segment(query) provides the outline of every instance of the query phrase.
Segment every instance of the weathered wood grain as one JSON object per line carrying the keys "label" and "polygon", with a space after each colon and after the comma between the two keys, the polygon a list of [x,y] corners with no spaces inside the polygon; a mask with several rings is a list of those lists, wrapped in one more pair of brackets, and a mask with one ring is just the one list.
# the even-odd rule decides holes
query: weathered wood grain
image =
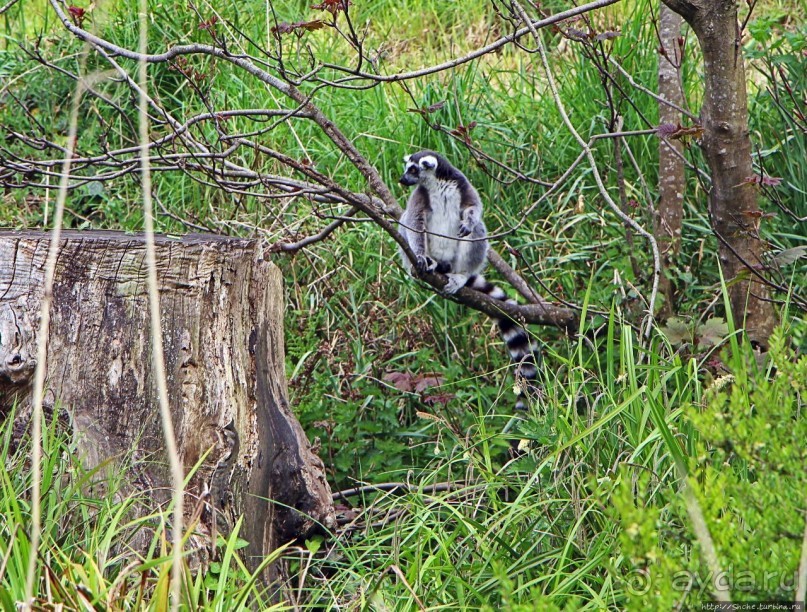
{"label": "weathered wood grain", "polygon": [[[237,456],[221,481],[228,490],[212,492],[217,499],[230,500],[229,514],[245,516],[243,536],[251,542],[249,552],[255,564],[276,545],[336,522],[322,462],[310,450],[307,439],[288,406],[283,347],[283,290],[279,268],[262,258],[256,241],[208,235],[192,235],[181,238],[157,237],[156,242],[162,325],[171,413],[186,473],[208,453],[187,488],[186,506],[191,513],[210,486],[214,470],[225,453],[223,432],[229,423],[238,435]],[[164,448],[151,355],[144,238],[116,232],[70,232],[63,232],[56,273],[48,348],[45,407],[61,406],[67,411],[78,448],[89,468],[113,457],[127,460],[129,487],[147,490],[156,504],[169,499],[170,479]],[[0,417],[5,417],[16,401],[20,415],[30,398],[49,236],[35,231],[0,231]]]}

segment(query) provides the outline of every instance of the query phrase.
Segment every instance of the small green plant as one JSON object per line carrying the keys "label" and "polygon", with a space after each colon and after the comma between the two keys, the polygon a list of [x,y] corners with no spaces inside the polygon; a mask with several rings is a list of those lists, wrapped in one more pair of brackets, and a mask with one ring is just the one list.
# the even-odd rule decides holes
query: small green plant
{"label": "small green plant", "polygon": [[[693,452],[687,459],[691,485],[696,489],[724,574],[718,577],[728,587],[733,601],[793,601],[802,548],[806,483],[804,437],[807,433],[805,386],[807,379],[807,357],[795,353],[788,341],[788,330],[783,326],[772,335],[768,366],[759,367],[748,342],[736,342],[724,350],[723,361],[730,371],[712,381],[699,402],[682,406],[686,418],[698,434]],[[644,605],[650,600],[655,608],[692,607],[712,600],[712,576],[695,544],[694,533],[676,486],[665,491],[653,472],[626,467],[619,472],[618,485],[607,488],[608,511],[619,524],[620,553],[612,568],[631,605]]]}
{"label": "small green plant", "polygon": [[[165,528],[172,509],[142,517],[141,499],[136,495],[123,493],[120,481],[105,476],[113,471],[104,466],[90,472],[83,469],[66,432],[53,420],[43,428],[42,535],[36,572],[35,607],[63,606],[68,609],[168,609],[171,556],[167,550],[171,532]],[[5,465],[0,474],[0,607],[11,612],[23,599],[28,565],[30,517],[30,440],[14,438],[13,414],[0,425],[1,453]],[[249,571],[236,552],[245,546],[236,527],[226,539],[219,536],[220,561],[207,567],[184,564],[181,605],[192,609],[245,610],[256,605],[269,610],[266,588],[259,580],[260,571],[284,552],[282,548],[266,558],[257,571]]]}

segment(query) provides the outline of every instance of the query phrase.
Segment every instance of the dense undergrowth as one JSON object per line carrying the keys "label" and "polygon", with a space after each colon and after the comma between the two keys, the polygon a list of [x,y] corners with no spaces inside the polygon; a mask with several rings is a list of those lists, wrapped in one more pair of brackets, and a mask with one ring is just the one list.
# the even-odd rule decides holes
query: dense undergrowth
{"label": "dense undergrowth", "polygon": [[[292,403],[310,436],[318,438],[334,491],[361,483],[408,482],[409,489],[346,500],[370,511],[358,528],[284,551],[290,602],[309,605],[411,609],[416,606],[525,609],[692,606],[711,597],[709,577],[681,491],[681,466],[686,468],[736,600],[793,598],[804,523],[806,328],[800,314],[780,305],[781,323],[766,361],[760,360],[727,318],[702,184],[689,172],[681,256],[670,272],[678,284],[677,320],[640,339],[635,332],[648,288],[649,255],[644,245],[628,248],[624,227],[606,212],[585,164],[525,221],[518,213],[544,189],[476,161],[450,129],[475,122],[472,144],[528,176],[553,181],[580,153],[548,94],[534,56],[509,48],[433,78],[363,90],[319,90],[314,98],[394,186],[403,154],[426,147],[440,150],[466,171],[485,199],[487,226],[499,237],[493,246],[528,278],[556,297],[589,309],[576,339],[548,329],[534,330],[546,347],[545,398],[526,415],[512,417],[513,387],[503,347],[484,318],[437,297],[405,276],[392,242],[370,223],[349,224],[325,243],[274,260],[284,271],[287,289],[286,346]],[[81,472],[63,435],[50,427],[46,437],[45,529],[39,571],[42,602],[124,609],[164,606],[168,582],[167,544],[160,515],[130,525],[125,512],[137,499],[91,493],[100,476]],[[804,122],[807,63],[803,8],[766,1],[752,14],[745,36],[755,157],[761,175],[782,179],[760,185],[766,217],[760,225],[784,287],[801,294],[807,281],[804,258],[776,258],[776,253],[805,246],[805,221],[807,214],[807,147]],[[76,73],[80,46],[63,32],[43,2],[25,2],[0,16],[0,109],[7,147],[30,156],[8,133],[42,131],[63,144],[73,80],[33,62],[17,43]],[[367,45],[382,54],[390,71],[423,67],[460,54],[501,34],[501,23],[485,1],[398,3],[354,2],[357,23],[369,22]],[[183,219],[215,231],[257,236],[274,242],[291,232],[308,233],[320,222],[304,208],[271,209],[267,202],[227,195],[180,172],[155,178],[155,197],[168,213],[157,218],[160,231],[187,232]],[[213,108],[273,108],[279,103],[267,89],[207,59],[193,66],[200,76],[193,85],[168,65],[152,66],[153,87],[168,108],[190,114]],[[11,453],[9,425],[5,424],[0,539],[0,605],[7,609],[22,598],[29,513],[25,446]],[[583,137],[606,133],[613,126],[602,76],[577,42],[552,34],[550,47],[562,98]],[[621,34],[601,43],[636,79],[654,89],[658,52],[648,1],[613,6],[592,16],[595,28]],[[239,540],[232,537],[225,562],[186,575],[183,600],[187,606],[235,610],[236,605],[267,606],[269,600],[238,559]],[[136,177],[90,184],[68,196],[68,226],[140,230],[143,223]],[[320,133],[303,123],[273,131],[273,145],[360,191],[366,187]],[[121,118],[97,100],[83,101],[78,147],[97,152],[102,134],[122,147],[136,142],[136,112]],[[152,3],[150,44],[154,52],[178,41],[205,40],[194,13],[162,1]],[[628,140],[638,168],[625,166],[627,196],[640,203],[656,196],[658,139],[650,133]],[[45,194],[32,190],[6,193],[0,207],[0,226],[46,227]],[[95,9],[92,25],[122,46],[137,46],[136,10],[120,1]],[[656,127],[656,101],[622,83],[629,95],[610,89],[627,131]],[[268,39],[265,4],[234,2],[216,8],[257,42]],[[307,34],[304,42],[324,61],[348,61],[349,51],[325,29]],[[697,42],[689,35],[683,77],[690,109],[698,109],[700,94]],[[613,147],[601,139],[594,149],[609,190],[617,191]],[[305,2],[275,5],[278,20],[297,21],[313,13]],[[436,384],[408,391],[390,381],[391,372]],[[145,529],[153,539],[147,555],[124,544]],[[103,94],[128,109],[129,90],[107,83]],[[85,72],[106,68],[103,59],[90,55]],[[427,119],[412,111],[446,102]],[[702,167],[696,145],[688,143],[687,158]],[[508,452],[512,440],[526,452],[515,461]],[[650,216],[640,207],[634,216],[647,225]],[[245,119],[233,118],[233,128],[249,129]],[[248,164],[272,164],[255,156]]]}
{"label": "dense undergrowth", "polygon": [[[281,552],[290,582],[288,592],[296,604],[407,609],[418,605],[499,609],[655,608],[690,607],[710,599],[712,578],[698,554],[693,529],[681,492],[676,460],[684,466],[701,504],[735,601],[793,598],[804,520],[806,422],[803,418],[807,357],[797,357],[789,346],[790,329],[780,328],[773,337],[768,362],[760,364],[739,333],[699,358],[673,352],[663,336],[655,336],[648,349],[641,349],[633,330],[612,317],[593,351],[583,340],[552,357],[560,367],[546,379],[548,394],[540,410],[518,419],[508,434],[502,434],[507,413],[494,414],[477,400],[478,412],[468,429],[459,430],[446,418],[431,417],[421,433],[431,460],[393,477],[410,482],[409,491],[367,492],[355,502],[368,509],[366,517],[334,538],[319,538]],[[43,508],[45,530],[41,552],[41,600],[81,608],[85,604],[123,609],[145,606],[160,610],[167,600],[170,563],[162,514],[128,521],[127,511],[138,499],[116,494],[117,484],[81,470],[63,434],[46,427]],[[28,488],[27,445],[10,452],[11,420],[3,429],[2,525],[0,529],[0,604],[10,611],[21,598],[27,560]],[[236,609],[243,605],[266,607],[271,600],[238,558],[238,533],[219,543],[223,559],[185,573],[182,602],[189,607]],[[511,438],[533,449],[517,460],[507,460]],[[705,362],[720,359],[722,375],[704,381]],[[145,553],[131,542],[145,532],[151,539]]]}

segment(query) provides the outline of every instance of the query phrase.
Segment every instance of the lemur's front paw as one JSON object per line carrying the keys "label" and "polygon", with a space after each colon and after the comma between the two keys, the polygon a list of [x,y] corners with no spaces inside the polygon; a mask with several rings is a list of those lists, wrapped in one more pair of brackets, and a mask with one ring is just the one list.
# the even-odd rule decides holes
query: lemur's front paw
{"label": "lemur's front paw", "polygon": [[447,284],[443,287],[442,291],[447,294],[452,295],[454,294],[466,285],[468,277],[464,275],[454,274],[448,274],[447,276],[448,280]]}
{"label": "lemur's front paw", "polygon": [[429,273],[433,272],[437,267],[437,262],[430,257],[426,255],[418,255],[416,265],[417,270],[419,274]]}
{"label": "lemur's front paw", "polygon": [[462,220],[458,234],[459,238],[463,238],[470,235],[473,231],[473,225],[467,222],[463,221]]}

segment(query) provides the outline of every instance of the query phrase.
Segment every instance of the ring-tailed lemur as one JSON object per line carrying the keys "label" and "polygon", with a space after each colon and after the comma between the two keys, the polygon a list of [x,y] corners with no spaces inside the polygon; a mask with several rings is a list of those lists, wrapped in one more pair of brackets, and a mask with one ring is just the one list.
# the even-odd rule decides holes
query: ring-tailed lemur
{"label": "ring-tailed lemur", "polygon": [[[450,294],[466,286],[507,303],[516,303],[500,288],[486,281],[480,273],[485,266],[488,250],[487,231],[482,219],[482,204],[478,193],[461,171],[454,167],[443,157],[432,151],[421,151],[404,157],[405,171],[399,182],[406,186],[417,186],[409,198],[399,224],[399,232],[407,242],[417,258],[416,266],[419,272],[433,272],[446,274],[449,280],[443,290]],[[525,330],[508,318],[495,318],[500,333],[507,346],[511,358],[517,366],[516,375],[518,394],[516,410],[527,408],[524,398],[526,388],[532,387],[537,376],[541,358],[539,344],[531,339]],[[402,264],[409,273],[413,273],[413,266],[401,249]]]}

